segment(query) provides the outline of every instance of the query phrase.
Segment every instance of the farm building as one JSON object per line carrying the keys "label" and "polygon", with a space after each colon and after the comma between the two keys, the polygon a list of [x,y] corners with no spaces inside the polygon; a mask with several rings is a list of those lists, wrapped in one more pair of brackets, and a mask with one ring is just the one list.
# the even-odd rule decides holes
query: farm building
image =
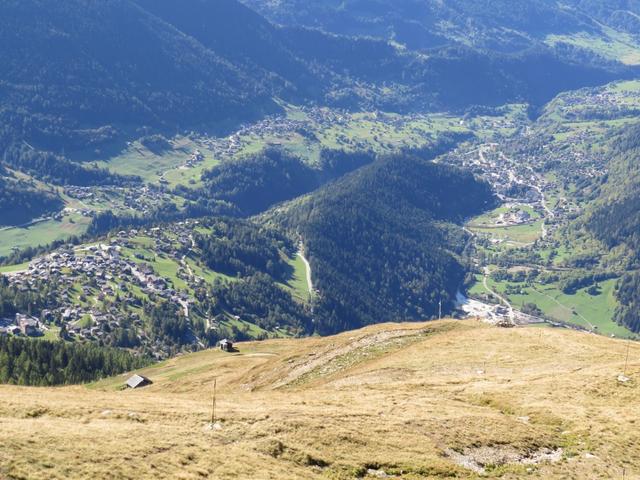
{"label": "farm building", "polygon": [[226,352],[234,352],[233,343],[227,339],[224,339],[220,341],[220,349]]}
{"label": "farm building", "polygon": [[148,385],[152,383],[149,379],[145,377],[140,375],[135,374],[129,378],[126,383],[127,387],[132,389],[141,388]]}

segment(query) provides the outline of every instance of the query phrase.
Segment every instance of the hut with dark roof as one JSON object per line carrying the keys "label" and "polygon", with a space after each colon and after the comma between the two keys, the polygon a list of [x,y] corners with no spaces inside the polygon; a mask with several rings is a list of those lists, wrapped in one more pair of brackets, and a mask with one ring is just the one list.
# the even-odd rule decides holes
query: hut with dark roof
{"label": "hut with dark roof", "polygon": [[152,384],[151,380],[143,376],[135,374],[129,378],[126,383],[126,387],[132,389],[141,388],[148,385]]}
{"label": "hut with dark roof", "polygon": [[234,351],[233,344],[230,340],[226,339],[224,339],[220,341],[219,346],[220,344],[220,349],[226,352],[232,352]]}

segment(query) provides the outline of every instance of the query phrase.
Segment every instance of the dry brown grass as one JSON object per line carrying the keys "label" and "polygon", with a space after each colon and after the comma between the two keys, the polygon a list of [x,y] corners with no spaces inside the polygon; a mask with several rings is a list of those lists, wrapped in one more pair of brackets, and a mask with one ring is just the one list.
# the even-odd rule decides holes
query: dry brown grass
{"label": "dry brown grass", "polygon": [[[628,375],[634,380],[623,386],[616,381],[624,366],[627,343],[568,330],[512,329],[491,328],[474,321],[423,324],[382,325],[333,337],[240,344],[240,354],[229,355],[213,350],[179,358],[144,371],[155,383],[140,391],[118,391],[124,377],[106,380],[90,387],[46,388],[0,387],[0,478],[56,479],[77,478],[167,478],[256,479],[371,478],[376,469],[399,478],[478,478],[478,474],[455,463],[445,452],[498,452],[510,459],[547,449],[563,448],[562,459],[556,463],[488,465],[485,476],[509,479],[532,478],[596,479],[621,478],[625,467],[627,479],[640,478],[640,446],[639,413],[640,345],[633,345]],[[208,429],[213,379],[218,378],[218,409],[222,429]]]}

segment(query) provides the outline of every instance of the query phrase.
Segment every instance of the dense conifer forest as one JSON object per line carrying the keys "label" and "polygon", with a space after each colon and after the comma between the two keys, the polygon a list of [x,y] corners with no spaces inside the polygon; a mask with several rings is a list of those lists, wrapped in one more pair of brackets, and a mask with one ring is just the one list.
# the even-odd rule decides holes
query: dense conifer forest
{"label": "dense conifer forest", "polygon": [[377,322],[401,318],[407,320],[437,316],[440,301],[445,311],[450,308],[465,272],[456,255],[464,245],[464,234],[447,226],[492,205],[493,199],[489,186],[477,181],[470,175],[437,165],[419,157],[399,156],[380,159],[307,197],[292,203],[280,221],[303,240],[320,294],[316,314],[316,327],[320,333],[329,333]]}
{"label": "dense conifer forest", "polygon": [[594,234],[609,249],[624,245],[629,251],[628,271],[623,275],[616,289],[617,298],[620,303],[616,312],[616,320],[636,332],[640,331],[640,294],[638,269],[640,269],[640,175],[638,171],[638,158],[640,158],[640,127],[636,126],[624,130],[610,140],[612,146],[610,164],[610,172],[606,182],[602,187],[601,196],[595,209],[590,214],[587,221],[588,227]]}
{"label": "dense conifer forest", "polygon": [[89,344],[79,345],[61,342],[37,341],[0,336],[0,383],[23,385],[44,386],[84,383],[110,376],[144,366],[149,363],[147,359],[137,358],[127,351],[116,349],[109,349]]}

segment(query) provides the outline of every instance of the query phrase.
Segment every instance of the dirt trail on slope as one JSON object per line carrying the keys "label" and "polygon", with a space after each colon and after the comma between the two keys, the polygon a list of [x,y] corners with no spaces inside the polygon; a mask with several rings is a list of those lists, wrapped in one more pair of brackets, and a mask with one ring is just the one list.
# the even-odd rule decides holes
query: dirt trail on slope
{"label": "dirt trail on slope", "polygon": [[358,338],[354,338],[351,342],[339,346],[333,345],[321,352],[311,354],[305,358],[300,360],[290,359],[289,362],[294,364],[284,378],[277,381],[273,384],[273,388],[280,388],[304,383],[318,377],[325,377],[375,356],[376,350],[381,351],[387,348],[399,347],[406,342],[397,342],[401,339],[407,341],[424,337],[431,329],[405,329],[384,331]]}

